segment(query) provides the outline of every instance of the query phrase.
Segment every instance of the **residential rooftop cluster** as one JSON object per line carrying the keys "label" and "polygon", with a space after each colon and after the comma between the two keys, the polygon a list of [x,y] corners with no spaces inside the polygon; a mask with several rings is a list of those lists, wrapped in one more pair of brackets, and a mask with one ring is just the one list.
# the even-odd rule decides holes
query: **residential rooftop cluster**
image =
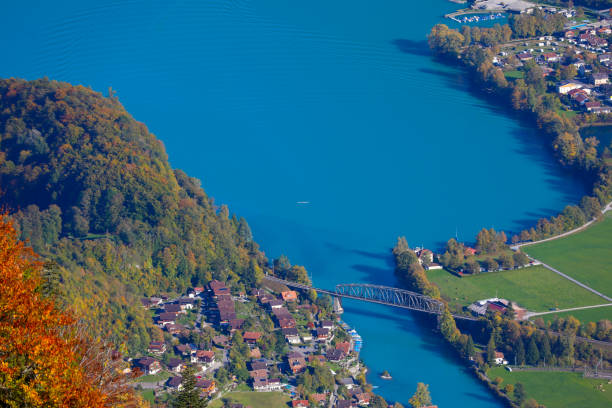
{"label": "residential rooftop cluster", "polygon": [[[268,288],[255,288],[249,294],[235,293],[223,282],[213,280],[205,286],[192,288],[183,296],[176,298],[161,296],[142,299],[142,306],[149,311],[159,331],[143,355],[129,360],[135,377],[134,386],[153,389],[158,402],[168,401],[172,394],[182,387],[182,373],[188,365],[195,370],[202,396],[214,399],[236,390],[250,390],[258,392],[283,392],[292,397],[292,406],[308,406],[308,398],[322,405],[354,407],[368,405],[371,397],[371,387],[365,383],[363,375],[364,369],[355,350],[361,347],[361,338],[333,314],[330,300],[322,298],[311,300],[308,295],[289,290],[272,291]],[[330,384],[308,390],[303,385],[302,376],[319,376],[322,369],[332,379]]]}
{"label": "residential rooftop cluster", "polygon": [[609,83],[612,72],[612,54],[609,49],[612,35],[612,20],[606,19],[574,28],[568,28],[556,34],[518,42],[502,46],[499,54],[493,57],[492,63],[510,74],[527,64],[533,63],[537,64],[545,78],[556,83],[555,90],[566,112],[580,112],[588,114],[607,114],[612,112],[612,88]]}

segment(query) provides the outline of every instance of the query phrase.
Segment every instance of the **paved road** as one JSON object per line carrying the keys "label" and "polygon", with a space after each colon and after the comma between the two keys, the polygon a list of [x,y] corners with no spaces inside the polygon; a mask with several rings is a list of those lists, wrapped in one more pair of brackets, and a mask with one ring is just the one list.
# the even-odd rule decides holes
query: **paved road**
{"label": "paved road", "polygon": [[[540,263],[544,267],[552,271],[566,279],[601,297],[607,301],[612,303],[612,298],[611,298],[592,288],[565,274],[539,260],[529,256],[532,261]],[[511,247],[514,251],[518,251],[521,247],[554,240],[565,237],[587,228],[598,220],[594,218],[583,225],[582,226],[567,232],[557,235],[553,237],[533,242],[518,244]],[[602,215],[612,210],[612,202],[609,202],[602,210]]]}
{"label": "paved road", "polygon": [[[592,288],[563,273],[552,267],[544,263],[541,263],[542,266],[550,270],[567,279],[576,284],[597,295],[609,302],[612,302],[612,298],[611,298]],[[534,258],[530,257],[528,258],[535,260]]]}
{"label": "paved road", "polygon": [[[583,225],[570,231],[548,238],[537,241],[528,242],[514,245],[510,247],[515,251],[524,246],[528,246],[550,241],[565,237],[573,234],[587,228],[595,222],[597,221],[597,218],[594,218]],[[612,201],[608,205],[601,210],[602,214],[608,213],[607,212],[612,210]]]}

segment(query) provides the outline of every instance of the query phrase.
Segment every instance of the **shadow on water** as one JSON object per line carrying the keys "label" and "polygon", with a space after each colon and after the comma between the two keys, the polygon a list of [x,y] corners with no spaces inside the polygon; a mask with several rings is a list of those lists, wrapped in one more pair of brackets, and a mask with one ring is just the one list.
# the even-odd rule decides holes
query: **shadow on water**
{"label": "shadow on water", "polygon": [[417,41],[406,39],[396,39],[390,42],[402,52],[414,55],[423,56],[431,56],[432,54],[429,48],[427,41],[423,40]]}
{"label": "shadow on water", "polygon": [[[500,101],[500,96],[486,90],[463,68],[452,66],[451,69],[419,68],[420,72],[441,78],[448,88],[468,93],[481,103],[474,106],[486,109],[495,114],[503,115],[517,121],[521,127],[512,130],[512,137],[518,142],[514,150],[542,167],[548,184],[561,193],[563,201],[569,204],[577,201],[580,195],[587,194],[594,180],[589,175],[579,174],[573,169],[561,166],[556,158],[548,140],[549,136],[535,128],[532,117],[513,109],[506,103]],[[391,42],[402,52],[415,55],[431,55],[426,41],[415,41],[403,39],[396,39]],[[535,213],[528,214],[529,218],[517,220],[514,222],[522,228],[533,226],[538,219],[558,214],[558,210],[542,209]],[[577,192],[575,186],[582,186],[585,190]]]}
{"label": "shadow on water", "polygon": [[414,319],[406,315],[408,313],[416,314],[419,312],[410,312],[405,310],[393,309],[389,306],[389,313],[382,313],[371,311],[361,307],[357,307],[349,305],[342,305],[346,313],[362,316],[374,318],[377,320],[385,320],[389,322],[392,322],[403,331],[421,336],[423,335],[423,331],[414,321]]}
{"label": "shadow on water", "polygon": [[369,265],[355,264],[350,267],[355,270],[366,274],[364,279],[368,282],[365,283],[379,284],[383,284],[380,282],[384,282],[387,284],[395,284],[395,280],[394,276],[391,280],[388,278],[393,276],[393,268],[382,268]]}
{"label": "shadow on water", "polygon": [[392,259],[390,253],[378,253],[362,250],[344,247],[334,243],[328,242],[324,244],[326,248],[340,252],[359,255],[364,257],[381,260],[385,260],[387,263],[391,259],[392,264]]}
{"label": "shadow on water", "polygon": [[[477,394],[472,392],[467,392],[463,395],[469,396],[473,398],[478,399],[485,402],[489,402],[492,400],[489,398],[487,398],[481,394]],[[483,386],[484,388],[484,385]]]}

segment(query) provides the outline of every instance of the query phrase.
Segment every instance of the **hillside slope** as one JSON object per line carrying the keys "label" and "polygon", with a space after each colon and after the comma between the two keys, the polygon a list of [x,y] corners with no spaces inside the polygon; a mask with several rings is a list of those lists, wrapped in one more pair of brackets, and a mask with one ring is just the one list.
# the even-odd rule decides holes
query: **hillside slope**
{"label": "hillside slope", "polygon": [[178,170],[171,169],[163,145],[140,123],[134,120],[114,97],[107,98],[87,88],[45,79],[30,81],[9,79],[0,81],[0,201],[13,214],[22,239],[28,239],[35,250],[57,265],[48,268],[58,271],[61,284],[57,285],[69,305],[89,317],[99,332],[127,345],[132,350],[142,350],[149,342],[148,320],[140,304],[141,295],[180,292],[192,285],[204,283],[211,279],[230,280],[235,288],[249,287],[260,277],[267,260],[252,240],[249,228],[245,220],[230,216],[227,207],[216,207],[200,186],[199,181]]}

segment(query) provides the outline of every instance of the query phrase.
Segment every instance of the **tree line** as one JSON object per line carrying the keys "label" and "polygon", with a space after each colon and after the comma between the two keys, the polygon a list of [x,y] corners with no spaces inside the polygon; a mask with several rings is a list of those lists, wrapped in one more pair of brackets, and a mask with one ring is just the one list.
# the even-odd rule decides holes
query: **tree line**
{"label": "tree line", "polygon": [[[183,293],[188,287],[203,285],[212,279],[226,281],[235,292],[258,285],[269,262],[259,249],[245,220],[232,214],[226,206],[216,204],[202,189],[198,180],[170,167],[163,145],[145,126],[132,118],[115,97],[107,98],[87,88],[45,79],[30,81],[7,79],[0,81],[0,183],[3,187],[0,203],[11,212],[20,238],[25,240],[46,259],[55,263],[54,269],[60,278],[56,281],[66,302],[89,319],[96,330],[118,343],[126,343],[130,351],[145,351],[155,327],[140,305],[140,297],[167,293]],[[308,276],[303,269],[292,267],[290,273],[303,281]]]}

